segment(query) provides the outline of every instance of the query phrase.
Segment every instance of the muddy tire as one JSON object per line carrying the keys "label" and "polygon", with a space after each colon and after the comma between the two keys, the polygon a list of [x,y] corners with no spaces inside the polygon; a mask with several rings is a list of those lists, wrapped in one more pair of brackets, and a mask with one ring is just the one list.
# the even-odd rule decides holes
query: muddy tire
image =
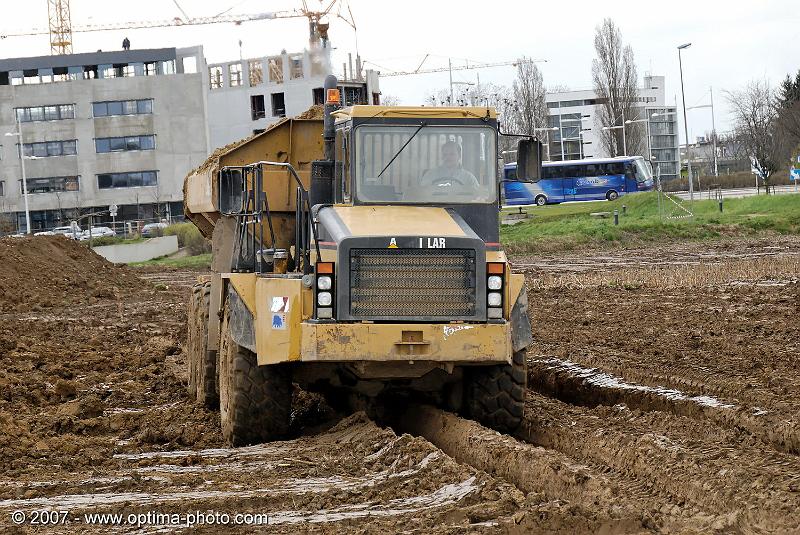
{"label": "muddy tire", "polygon": [[481,367],[469,369],[465,379],[465,409],[468,417],[472,418],[487,426],[504,433],[511,433],[518,428],[523,418],[524,406],[524,399],[527,383],[527,375],[525,355],[525,350],[513,353],[513,364],[498,365],[489,367]]}
{"label": "muddy tire", "polygon": [[189,370],[188,375],[188,387],[190,396],[208,408],[216,408],[219,404],[219,398],[217,388],[217,375],[216,352],[208,350],[208,322],[209,316],[211,281],[199,282],[193,286],[188,318],[187,357]]}
{"label": "muddy tire", "polygon": [[227,308],[223,319],[221,335],[219,382],[221,423],[224,438],[231,446],[240,446],[271,441],[283,437],[288,432],[291,407],[291,395],[292,389],[290,369],[284,364],[258,366],[255,354],[244,347],[240,346],[233,341],[228,326]]}

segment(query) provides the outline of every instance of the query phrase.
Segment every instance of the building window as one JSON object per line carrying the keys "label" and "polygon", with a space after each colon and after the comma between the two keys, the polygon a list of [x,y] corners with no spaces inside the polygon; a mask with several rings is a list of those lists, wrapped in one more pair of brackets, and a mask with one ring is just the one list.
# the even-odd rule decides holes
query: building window
{"label": "building window", "polygon": [[74,119],[74,104],[65,104],[63,105],[40,106],[36,107],[18,108],[15,109],[17,119],[21,122],[26,122],[47,121],[69,119]]}
{"label": "building window", "polygon": [[251,103],[251,114],[252,120],[256,120],[261,119],[266,117],[265,106],[265,102],[264,95],[253,95],[250,97]]}
{"label": "building window", "polygon": [[210,85],[211,89],[217,89],[223,87],[223,75],[221,66],[214,66],[209,68]]}
{"label": "building window", "polygon": [[230,87],[237,87],[242,85],[242,67],[241,63],[234,63],[228,65]]}
{"label": "building window", "polygon": [[[26,186],[29,194],[39,193],[62,192],[68,192],[79,191],[79,176],[69,176],[67,177],[31,178],[26,179]],[[20,194],[24,193],[22,180],[19,180]]]}
{"label": "building window", "polygon": [[284,98],[284,93],[271,93],[272,111],[272,116],[279,117],[285,117],[286,115],[285,105]]}
{"label": "building window", "polygon": [[303,56],[294,56],[290,58],[290,79],[298,79],[303,78]]}
{"label": "building window", "polygon": [[27,143],[23,144],[23,152],[25,157],[46,157],[72,155],[76,155],[76,140],[65,140],[63,141],[55,141],[45,142]]}
{"label": "building window", "polygon": [[278,84],[283,83],[284,78],[283,75],[283,63],[281,57],[274,57],[268,59],[269,82],[278,83]]}
{"label": "building window", "polygon": [[5,181],[0,181],[0,197],[5,196]]}
{"label": "building window", "polygon": [[158,65],[160,68],[160,73],[164,75],[171,75],[176,73],[175,60],[168,60],[166,61],[158,61]]}
{"label": "building window", "polygon": [[192,74],[197,73],[197,59],[195,56],[183,57],[182,60],[183,74]]}
{"label": "building window", "polygon": [[143,135],[141,136],[112,137],[106,138],[99,138],[95,139],[96,153],[103,153],[129,151],[155,150],[155,135]]}
{"label": "building window", "polygon": [[248,69],[249,83],[250,87],[255,87],[263,83],[263,73],[262,64],[261,60],[249,60],[248,65]]}
{"label": "building window", "polygon": [[111,101],[99,102],[93,102],[93,117],[99,117],[123,115],[151,114],[153,99],[141,99],[139,100]]}
{"label": "building window", "polygon": [[312,91],[313,105],[323,105],[325,102],[324,88],[314,88]]}
{"label": "building window", "polygon": [[98,189],[126,188],[149,186],[157,186],[157,177],[158,171],[142,171],[138,172],[97,174]]}

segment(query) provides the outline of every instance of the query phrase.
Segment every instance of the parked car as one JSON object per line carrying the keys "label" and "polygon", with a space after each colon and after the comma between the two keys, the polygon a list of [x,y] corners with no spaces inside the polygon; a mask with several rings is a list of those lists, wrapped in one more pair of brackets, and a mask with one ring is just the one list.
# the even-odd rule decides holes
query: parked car
{"label": "parked car", "polygon": [[142,237],[153,237],[163,235],[163,231],[167,228],[167,224],[159,222],[157,223],[150,223],[143,226],[141,233]]}
{"label": "parked car", "polygon": [[51,230],[51,235],[63,235],[71,239],[79,239],[83,231],[78,227],[73,230],[73,227],[67,226],[62,227],[57,227]]}
{"label": "parked car", "polygon": [[[91,227],[91,233],[92,238],[107,237],[113,237],[117,235],[111,228],[102,226],[96,227]],[[83,241],[88,240],[90,235],[90,231],[87,229],[82,232],[79,238],[79,240]]]}

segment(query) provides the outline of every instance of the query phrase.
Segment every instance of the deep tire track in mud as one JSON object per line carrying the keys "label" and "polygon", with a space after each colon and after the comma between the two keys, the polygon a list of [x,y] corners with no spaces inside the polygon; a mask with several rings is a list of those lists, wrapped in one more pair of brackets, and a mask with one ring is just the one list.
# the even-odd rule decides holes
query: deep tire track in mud
{"label": "deep tire track in mud", "polygon": [[800,459],[793,455],[778,453],[744,434],[691,419],[653,412],[641,413],[622,406],[590,409],[569,405],[531,392],[528,402],[525,427],[517,434],[528,442],[559,451],[579,461],[592,462],[612,468],[620,473],[666,491],[677,501],[685,503],[689,514],[701,514],[704,509],[721,515],[725,523],[718,527],[753,529],[764,532],[790,531],[798,526],[797,510],[800,505]]}
{"label": "deep tire track in mud", "polygon": [[603,405],[613,406],[623,404],[630,408],[645,411],[659,411],[700,419],[707,419],[720,426],[745,430],[781,452],[800,454],[800,432],[797,425],[775,417],[762,408],[739,406],[733,402],[702,394],[692,394],[661,386],[655,387],[631,383],[595,368],[585,368],[571,362],[550,357],[532,359],[529,363],[529,388],[538,392],[566,402],[592,407]]}

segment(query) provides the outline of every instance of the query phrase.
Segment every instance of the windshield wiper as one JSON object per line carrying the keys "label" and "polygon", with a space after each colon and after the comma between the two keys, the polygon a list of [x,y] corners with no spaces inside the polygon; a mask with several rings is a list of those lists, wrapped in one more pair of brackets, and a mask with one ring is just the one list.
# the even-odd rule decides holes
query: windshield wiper
{"label": "windshield wiper", "polygon": [[418,128],[406,142],[397,152],[386,165],[380,173],[377,178],[380,178],[386,170],[395,160],[406,147],[414,138],[421,129],[426,126],[427,123],[421,122]]}

